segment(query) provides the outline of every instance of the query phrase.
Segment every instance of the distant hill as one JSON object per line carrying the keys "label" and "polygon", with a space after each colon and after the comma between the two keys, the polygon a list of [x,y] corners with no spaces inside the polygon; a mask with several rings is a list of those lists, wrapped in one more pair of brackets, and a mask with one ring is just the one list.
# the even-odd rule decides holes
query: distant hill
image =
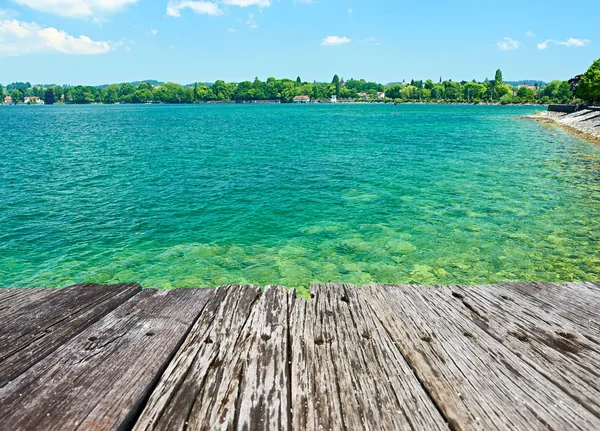
{"label": "distant hill", "polygon": [[519,81],[505,81],[505,83],[511,85],[511,86],[526,85],[532,86],[539,85],[540,87],[544,87],[548,85],[548,83],[541,80],[521,80]]}
{"label": "distant hill", "polygon": [[[211,86],[215,83],[211,82],[197,82],[198,85],[204,85]],[[186,87],[195,87],[193,86],[197,83],[193,83],[184,85],[182,86]]]}
{"label": "distant hill", "polygon": [[[128,82],[128,84],[130,84],[134,86],[138,86],[141,83],[146,83],[150,84],[154,86],[159,86],[163,84],[164,82],[159,81],[155,80],[144,80],[140,81]],[[101,85],[93,86],[96,88],[102,89],[106,88],[110,85],[108,84],[105,84]]]}

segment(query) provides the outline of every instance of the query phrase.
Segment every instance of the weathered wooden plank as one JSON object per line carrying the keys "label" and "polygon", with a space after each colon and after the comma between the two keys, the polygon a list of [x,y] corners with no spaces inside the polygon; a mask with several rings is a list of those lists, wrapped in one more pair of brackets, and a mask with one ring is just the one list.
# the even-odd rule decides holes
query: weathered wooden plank
{"label": "weathered wooden plank", "polygon": [[18,430],[104,430],[129,428],[149,395],[157,380],[212,294],[211,290],[181,289],[173,291],[144,290],[85,330],[0,390],[0,421],[3,429]]}
{"label": "weathered wooden plank", "polygon": [[310,302],[290,297],[290,337],[292,353],[291,387],[293,429],[448,429],[444,420],[368,304],[358,296],[355,286],[333,284],[311,286],[311,292],[314,297]]}
{"label": "weathered wooden plank", "polygon": [[[251,418],[240,418],[238,415],[243,385],[249,383],[244,376],[245,363],[242,352],[248,338],[260,338],[268,328],[250,328],[248,322],[252,320],[252,311],[261,296],[259,287],[243,286],[224,286],[218,288],[190,333],[163,375],[134,428],[136,430],[191,430],[211,428],[228,429],[236,428],[240,422],[245,423],[261,416],[262,412],[255,412]],[[274,411],[267,419],[274,421],[278,414]],[[280,312],[275,311],[275,321],[279,320]],[[273,339],[272,345],[280,345],[280,341]],[[253,389],[246,386],[246,393]],[[250,404],[245,403],[245,412]]]}
{"label": "weathered wooden plank", "polygon": [[510,343],[514,337],[508,334],[501,338],[489,333],[487,319],[457,300],[447,288],[410,286],[365,286],[359,293],[371,306],[433,399],[455,429],[510,429],[519,430],[542,429],[580,429],[595,430],[600,428],[600,418],[565,392],[561,386],[520,358],[521,352],[514,350],[514,345]]}
{"label": "weathered wooden plank", "polygon": [[[458,286],[441,288],[448,299],[461,302],[474,315],[474,319],[480,323],[480,327],[494,338],[500,340],[526,363],[587,409],[600,418],[600,346],[596,340],[600,339],[600,327],[588,329],[555,313],[555,308],[541,307],[536,297],[524,295],[512,285],[494,285],[490,286],[462,287]],[[600,300],[596,300],[592,295],[587,295],[587,307],[600,309]]]}
{"label": "weathered wooden plank", "polygon": [[[139,284],[103,285],[76,285],[42,297],[37,301],[17,308],[5,310],[2,316],[3,323],[0,328],[0,387],[7,383],[55,350],[61,345],[104,316],[141,290]],[[27,294],[34,294],[32,290]]]}
{"label": "weathered wooden plank", "polygon": [[0,318],[4,322],[8,322],[12,319],[11,316],[21,308],[28,305],[37,303],[51,295],[55,294],[60,290],[56,289],[28,288],[0,288]]}
{"label": "weathered wooden plank", "polygon": [[243,338],[240,344],[240,359],[243,365],[238,401],[235,406],[237,418],[231,425],[235,425],[237,429],[256,430],[281,430],[288,429],[291,422],[291,414],[289,402],[289,391],[290,387],[289,374],[288,313],[287,292],[285,287],[267,286],[259,301],[253,308],[252,313],[243,330]]}
{"label": "weathered wooden plank", "polygon": [[564,318],[571,324],[586,330],[599,342],[598,332],[600,327],[600,310],[597,305],[600,304],[600,290],[595,283],[569,283],[562,285],[550,283],[504,283],[495,285],[493,289],[501,296],[511,299],[517,295],[520,302],[526,302],[533,305],[537,309],[542,309]]}

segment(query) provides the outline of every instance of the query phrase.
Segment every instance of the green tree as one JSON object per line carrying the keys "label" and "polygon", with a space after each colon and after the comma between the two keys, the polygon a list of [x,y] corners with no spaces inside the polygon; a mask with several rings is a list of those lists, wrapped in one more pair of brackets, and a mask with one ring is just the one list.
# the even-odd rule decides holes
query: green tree
{"label": "green tree", "polygon": [[48,88],[45,92],[44,101],[46,105],[53,105],[55,102],[55,98],[54,89],[52,88]]}
{"label": "green tree", "polygon": [[110,84],[103,92],[103,98],[104,103],[109,104],[113,104],[119,102],[120,90],[120,88],[118,84]]}
{"label": "green tree", "polygon": [[24,98],[24,95],[22,91],[16,88],[11,91],[10,90],[10,95],[12,98],[14,104],[18,103],[23,102]]}
{"label": "green tree", "polygon": [[9,84],[6,88],[7,92],[11,93],[14,89],[19,90],[23,92],[24,95],[25,90],[31,88],[31,84],[28,82],[16,82]]}
{"label": "green tree", "polygon": [[577,96],[590,104],[600,103],[600,59],[597,59],[581,77],[577,90]]}
{"label": "green tree", "polygon": [[509,94],[505,94],[501,97],[500,98],[500,102],[503,106],[504,105],[512,103],[512,96]]}
{"label": "green tree", "polygon": [[231,100],[233,95],[235,91],[235,84],[228,84],[221,80],[217,80],[212,86],[212,90],[218,100],[224,101],[225,100]]}
{"label": "green tree", "polygon": [[332,83],[335,87],[335,94],[338,98],[340,96],[341,88],[340,80],[337,74],[335,74],[333,78]]}
{"label": "green tree", "polygon": [[498,69],[495,74],[495,85],[501,85],[503,82],[503,75],[501,70],[499,69]]}
{"label": "green tree", "polygon": [[561,103],[568,103],[572,98],[572,93],[568,81],[562,81],[559,86],[557,92],[556,96],[557,100]]}
{"label": "green tree", "polygon": [[296,84],[299,85],[303,84],[302,83],[302,81],[299,75],[296,80]]}
{"label": "green tree", "polygon": [[517,93],[517,97],[521,98],[524,101],[532,102],[535,98],[535,91],[529,88],[525,87],[522,87],[518,89]]}
{"label": "green tree", "polygon": [[495,99],[499,99],[503,97],[505,95],[511,95],[512,93],[512,89],[513,88],[508,85],[504,84],[499,84],[501,85],[496,85],[495,84],[493,94],[494,92],[494,97]]}

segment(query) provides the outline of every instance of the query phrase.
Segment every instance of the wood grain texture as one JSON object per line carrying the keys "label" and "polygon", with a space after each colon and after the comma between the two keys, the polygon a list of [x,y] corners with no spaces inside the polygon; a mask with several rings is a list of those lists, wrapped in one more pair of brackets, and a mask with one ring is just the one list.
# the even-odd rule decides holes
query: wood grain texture
{"label": "wood grain texture", "polygon": [[211,290],[193,290],[183,289],[174,291],[144,290],[69,341],[9,384],[0,389],[0,422],[4,430],[96,430],[125,429],[130,427],[161,374],[212,294]]}
{"label": "wood grain texture", "polygon": [[600,310],[597,305],[600,304],[600,284],[594,283],[568,283],[563,285],[551,283],[503,283],[492,286],[497,293],[510,299],[514,297],[520,298],[520,302],[526,302],[533,305],[537,309],[541,309],[563,318],[571,324],[588,331],[590,335],[596,338],[596,342],[600,343],[598,336],[600,325]]}
{"label": "wood grain texture", "polygon": [[[596,340],[600,340],[600,326],[592,327],[580,319],[570,319],[555,312],[556,307],[548,307],[538,296],[547,297],[550,290],[566,288],[557,285],[545,284],[516,284],[502,285],[441,288],[448,298],[452,297],[478,316],[484,322],[480,326],[492,337],[499,340],[517,355],[522,361],[535,370],[595,415],[600,418],[600,346]],[[585,310],[600,310],[600,298],[596,299],[593,295],[585,295],[579,291],[581,300],[585,299],[587,304],[581,306],[580,316],[585,314]],[[534,295],[525,294],[522,289],[526,286],[528,290],[541,289]],[[570,306],[562,306],[563,310]]]}
{"label": "wood grain texture", "polygon": [[[334,284],[312,286],[311,291],[313,298],[310,302],[290,296],[290,334],[292,357],[291,371],[292,421],[293,429],[369,429],[373,430],[386,429],[410,430],[419,429],[447,429],[447,425],[370,307],[358,294],[355,286]],[[387,313],[394,312],[388,308]]]}
{"label": "wood grain texture", "polygon": [[236,406],[240,405],[240,398],[244,377],[244,365],[242,346],[247,344],[244,339],[263,335],[248,327],[248,322],[252,320],[252,311],[262,295],[260,288],[249,286],[222,286],[217,289],[200,317],[160,380],[134,428],[136,430],[165,430],[236,429],[240,419],[236,414]]}
{"label": "wood grain texture", "polygon": [[[359,293],[372,307],[433,399],[440,408],[454,429],[505,429],[520,430],[543,429],[578,429],[593,430],[600,429],[600,420],[596,414],[571,396],[558,381],[542,373],[527,360],[523,360],[524,353],[513,344],[515,336],[505,333],[498,334],[490,330],[490,318],[472,306],[468,306],[447,287],[394,286],[365,286]],[[508,322],[512,318],[506,314],[505,318]]]}
{"label": "wood grain texture", "polygon": [[0,429],[21,430],[37,429],[84,430],[133,429],[137,430],[272,429],[463,430],[600,429],[600,283],[507,283],[490,286],[363,286],[329,284],[312,286],[310,302],[281,287],[225,286],[212,290],[141,291],[138,285],[78,286],[59,291],[0,289],[0,377],[6,381],[0,389]]}
{"label": "wood grain texture", "polygon": [[55,350],[63,344],[113,310],[140,291],[141,287],[137,284],[119,284],[117,285],[77,285],[56,291],[50,294],[41,294],[35,290],[26,291],[40,298],[22,306],[5,310],[2,314],[2,325],[0,325],[0,387],[10,381]]}
{"label": "wood grain texture", "polygon": [[0,288],[0,319],[7,322],[11,320],[13,315],[21,308],[28,305],[37,303],[51,295],[58,293],[60,289],[28,288]]}

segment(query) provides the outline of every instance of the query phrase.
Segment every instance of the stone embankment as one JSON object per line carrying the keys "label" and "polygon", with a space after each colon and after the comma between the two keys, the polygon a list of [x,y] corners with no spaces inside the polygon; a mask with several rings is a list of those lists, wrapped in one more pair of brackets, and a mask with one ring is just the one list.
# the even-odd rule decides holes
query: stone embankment
{"label": "stone embankment", "polygon": [[550,110],[524,117],[546,123],[552,123],[562,127],[575,134],[584,138],[595,141],[600,143],[600,108],[596,107],[591,108],[582,109],[572,113],[557,112]]}

